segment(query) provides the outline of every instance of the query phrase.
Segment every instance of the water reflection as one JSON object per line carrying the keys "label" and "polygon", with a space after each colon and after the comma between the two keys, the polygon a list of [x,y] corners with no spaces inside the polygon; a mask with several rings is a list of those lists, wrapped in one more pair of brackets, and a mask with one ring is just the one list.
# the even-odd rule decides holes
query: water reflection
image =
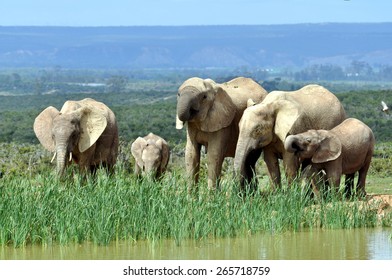
{"label": "water reflection", "polygon": [[178,247],[173,240],[126,242],[120,242],[114,243],[109,246],[98,246],[88,243],[63,246],[56,245],[52,246],[29,246],[22,248],[0,247],[0,259],[42,259],[49,260],[54,259],[58,260],[67,259],[111,259],[115,260],[150,259],[164,259],[168,260],[183,259],[199,259],[203,260],[212,259],[241,259],[320,260],[326,260],[333,259],[337,260],[392,259],[392,250],[391,229],[368,229],[341,230],[313,230],[294,233],[271,234],[266,233],[243,237],[216,239],[211,239],[200,241],[190,240],[182,241]]}

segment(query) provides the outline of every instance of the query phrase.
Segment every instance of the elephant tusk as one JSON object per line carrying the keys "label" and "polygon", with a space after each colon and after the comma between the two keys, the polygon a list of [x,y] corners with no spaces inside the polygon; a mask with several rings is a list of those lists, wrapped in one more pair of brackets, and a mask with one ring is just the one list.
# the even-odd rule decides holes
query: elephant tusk
{"label": "elephant tusk", "polygon": [[72,159],[72,152],[70,152],[69,160],[71,163]]}
{"label": "elephant tusk", "polygon": [[51,164],[53,162],[57,154],[57,152],[55,152],[51,160]]}

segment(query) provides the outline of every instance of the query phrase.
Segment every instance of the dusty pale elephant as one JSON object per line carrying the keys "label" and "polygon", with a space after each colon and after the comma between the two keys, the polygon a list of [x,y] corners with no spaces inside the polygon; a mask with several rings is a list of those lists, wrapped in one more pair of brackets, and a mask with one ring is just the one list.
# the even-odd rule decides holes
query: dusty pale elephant
{"label": "dusty pale elephant", "polygon": [[341,123],[346,117],[344,109],[336,96],[323,87],[318,85],[308,85],[296,91],[274,91],[268,94],[262,103],[247,107],[239,124],[240,130],[235,156],[234,165],[235,172],[241,175],[241,184],[251,183],[254,176],[254,171],[246,167],[248,161],[256,162],[262,150],[264,154],[264,160],[267,166],[270,178],[274,186],[281,186],[281,175],[279,167],[279,159],[283,159],[283,163],[289,183],[293,180],[300,166],[300,162],[297,156],[284,150],[284,141],[287,135],[300,133],[312,129],[330,129]]}
{"label": "dusty pale elephant", "polygon": [[233,157],[235,153],[236,144],[238,137],[238,123],[247,105],[247,101],[250,97],[257,102],[261,102],[265,97],[267,93],[259,84],[249,78],[239,77],[225,83],[219,84],[210,79],[203,79],[195,77],[187,80],[181,85],[178,92],[177,107],[177,129],[181,129],[185,121],[187,124],[187,140],[185,154],[186,171],[197,183],[200,166],[200,152],[201,146],[205,146],[207,153],[208,179],[208,187],[213,189],[217,185],[221,172],[222,164],[225,157]]}
{"label": "dusty pale elephant", "polygon": [[143,137],[139,137],[132,143],[131,148],[131,152],[136,161],[135,166],[135,175],[149,175],[154,177],[158,179],[166,170],[170,156],[170,152],[168,143],[162,138],[150,132],[147,136]]}
{"label": "dusty pale elephant", "polygon": [[118,129],[116,119],[114,113],[104,104],[89,98],[78,101],[66,101],[60,111],[51,106],[42,111],[36,118],[34,124],[34,131],[41,144],[48,150],[54,153],[53,160],[57,155],[57,172],[62,175],[68,162],[73,161],[79,165],[82,171],[89,170],[93,172],[100,165],[104,166],[110,170],[116,162],[118,151]]}
{"label": "dusty pale elephant", "polygon": [[[353,118],[349,118],[331,130],[311,130],[298,134],[288,136],[285,141],[285,148],[288,152],[293,153],[303,159],[311,159],[311,174],[324,170],[326,174],[327,179],[332,186],[339,187],[342,174],[346,174],[346,192],[349,196],[353,190],[355,172],[358,172],[358,180],[356,188],[356,193],[360,195],[366,195],[365,188],[366,178],[374,150],[375,140],[372,130],[362,122]],[[313,184],[315,192],[318,193],[317,187]]]}

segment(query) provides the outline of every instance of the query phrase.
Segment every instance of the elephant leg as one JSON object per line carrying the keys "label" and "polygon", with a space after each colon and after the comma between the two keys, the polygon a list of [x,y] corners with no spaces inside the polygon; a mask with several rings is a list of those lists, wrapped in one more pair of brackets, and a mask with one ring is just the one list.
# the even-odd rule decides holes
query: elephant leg
{"label": "elephant leg", "polygon": [[356,188],[356,192],[358,196],[366,196],[365,186],[366,182],[367,170],[365,170],[361,169],[359,172],[357,185]]}
{"label": "elephant leg", "polygon": [[351,197],[352,193],[352,192],[354,189],[354,183],[355,173],[350,173],[352,174],[346,174],[345,177],[345,195],[347,198]]}
{"label": "elephant leg", "polygon": [[207,157],[208,175],[208,188],[211,189],[215,189],[219,184],[219,180],[221,173],[223,161],[223,156],[218,154],[212,153],[207,153]]}
{"label": "elephant leg", "polygon": [[357,195],[362,196],[366,196],[366,192],[365,189],[367,173],[370,165],[370,161],[369,161],[359,170],[358,174],[358,180],[356,188]]}
{"label": "elephant leg", "polygon": [[107,174],[111,175],[114,174],[115,168],[114,169],[114,164],[108,163],[109,162],[104,162],[102,165],[107,173]]}
{"label": "elephant leg", "polygon": [[370,165],[373,153],[373,149],[372,149],[368,151],[367,156],[365,160],[365,163],[359,171],[358,180],[356,188],[356,191],[359,196],[366,196],[365,186],[366,184],[366,179],[367,175]]}
{"label": "elephant leg", "polygon": [[320,199],[320,189],[318,183],[319,185],[319,181],[316,179],[317,177],[315,173],[313,177],[312,175],[311,181],[312,189],[314,197],[317,197],[315,198]]}
{"label": "elephant leg", "polygon": [[207,157],[208,175],[208,189],[215,189],[219,184],[219,179],[221,174],[222,166],[224,158],[225,147],[227,146],[226,139],[222,139],[218,136],[210,138],[208,145]]}
{"label": "elephant leg", "polygon": [[95,176],[99,167],[98,165],[90,165],[89,170],[91,175],[92,174],[94,176]]}
{"label": "elephant leg", "polygon": [[279,162],[278,158],[274,152],[272,150],[268,149],[264,149],[264,160],[267,166],[267,167],[269,174],[270,179],[272,184],[272,188],[274,189],[277,187],[281,187],[281,178],[279,166]]}
{"label": "elephant leg", "polygon": [[299,158],[292,153],[287,153],[287,152],[283,154],[283,163],[287,179],[288,183],[288,185],[291,185],[296,177],[299,169]]}
{"label": "elephant leg", "polygon": [[136,163],[135,162],[134,174],[138,176],[139,175],[140,175],[142,170],[140,166]]}
{"label": "elephant leg", "polygon": [[160,169],[162,168],[158,168],[156,172],[155,171],[155,176],[154,176],[156,180],[158,180],[162,177],[163,171]]}
{"label": "elephant leg", "polygon": [[199,178],[200,162],[200,153],[201,145],[195,142],[188,136],[187,143],[186,142],[185,158],[186,170],[188,175],[193,180],[195,184],[197,183]]}
{"label": "elephant leg", "polygon": [[325,171],[327,172],[327,176],[326,174],[329,185],[330,189],[331,187],[331,192],[332,190],[336,190],[338,191],[340,187],[341,173],[342,172],[337,172],[335,171],[331,172]]}

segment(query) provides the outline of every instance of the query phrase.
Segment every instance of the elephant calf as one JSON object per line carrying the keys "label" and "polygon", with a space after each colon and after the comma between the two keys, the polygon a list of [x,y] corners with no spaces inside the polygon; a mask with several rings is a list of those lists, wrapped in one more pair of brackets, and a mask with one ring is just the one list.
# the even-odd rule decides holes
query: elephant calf
{"label": "elephant calf", "polygon": [[[306,132],[294,135],[287,136],[284,144],[287,151],[294,153],[302,159],[311,159],[311,171],[312,173],[324,170],[329,183],[336,187],[340,186],[341,175],[345,174],[347,183],[346,187],[347,195],[349,195],[353,188],[354,175],[358,171],[357,195],[365,195],[365,183],[367,174],[370,164],[374,149],[375,139],[372,130],[362,122],[353,118],[348,118],[339,125],[330,130],[310,130]],[[313,184],[316,195],[318,191]]]}
{"label": "elephant calf", "polygon": [[150,132],[147,136],[143,137],[139,137],[132,143],[131,148],[131,152],[136,161],[135,168],[135,175],[150,175],[158,179],[165,171],[167,167],[170,153],[168,144],[164,139]]}

